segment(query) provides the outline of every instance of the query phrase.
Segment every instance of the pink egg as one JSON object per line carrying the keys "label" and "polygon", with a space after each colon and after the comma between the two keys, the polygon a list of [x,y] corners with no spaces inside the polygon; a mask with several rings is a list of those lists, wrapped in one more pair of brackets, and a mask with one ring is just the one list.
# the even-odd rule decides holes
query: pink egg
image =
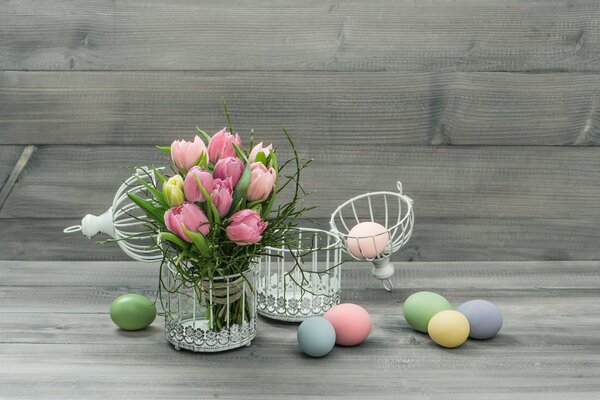
{"label": "pink egg", "polygon": [[384,252],[389,242],[389,234],[383,225],[373,222],[362,222],[353,227],[348,234],[347,242],[348,250],[352,255],[358,258],[374,258]]}
{"label": "pink egg", "polygon": [[333,307],[324,314],[324,318],[328,320],[333,326],[336,333],[336,344],[344,346],[352,346],[360,344],[367,338],[371,331],[372,325],[371,319],[368,312],[362,307],[358,305],[350,303],[345,303]]}

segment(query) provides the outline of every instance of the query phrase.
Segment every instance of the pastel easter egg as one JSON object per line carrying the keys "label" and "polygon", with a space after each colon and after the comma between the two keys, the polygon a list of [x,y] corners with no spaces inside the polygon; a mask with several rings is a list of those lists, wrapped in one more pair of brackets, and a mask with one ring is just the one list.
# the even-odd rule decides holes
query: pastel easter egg
{"label": "pastel easter egg", "polygon": [[445,310],[434,315],[431,319],[428,325],[428,331],[429,335],[434,342],[443,347],[450,348],[454,348],[463,344],[468,338],[470,329],[469,326],[469,322],[463,314],[454,310]]}
{"label": "pastel easter egg", "polygon": [[144,296],[137,294],[125,294],[116,298],[112,303],[110,307],[110,316],[113,322],[121,329],[131,331],[144,329],[152,323],[156,316],[156,310],[154,302]]}
{"label": "pastel easter egg", "polygon": [[322,357],[328,354],[333,349],[336,339],[336,333],[331,323],[322,317],[312,317],[303,321],[300,325],[297,332],[297,339],[301,350],[310,357]]}
{"label": "pastel easter egg", "polygon": [[345,303],[334,306],[324,314],[324,318],[328,320],[334,327],[336,334],[336,344],[344,346],[353,346],[362,343],[370,334],[372,327],[371,319],[369,313],[362,307],[358,305],[350,303]]}
{"label": "pastel easter egg", "polygon": [[464,314],[468,320],[470,325],[470,337],[476,339],[489,339],[494,337],[500,330],[503,324],[503,317],[496,305],[488,301],[479,299],[465,302],[456,309]]}
{"label": "pastel easter egg", "polygon": [[427,327],[432,317],[440,311],[453,309],[453,308],[446,298],[436,293],[427,291],[421,291],[413,294],[406,299],[403,306],[403,310],[404,316],[407,322],[412,328],[421,332],[427,332]]}
{"label": "pastel easter egg", "polygon": [[373,222],[363,222],[354,226],[348,233],[347,242],[348,251],[354,256],[360,259],[373,258],[384,252],[389,242],[389,234],[383,225]]}

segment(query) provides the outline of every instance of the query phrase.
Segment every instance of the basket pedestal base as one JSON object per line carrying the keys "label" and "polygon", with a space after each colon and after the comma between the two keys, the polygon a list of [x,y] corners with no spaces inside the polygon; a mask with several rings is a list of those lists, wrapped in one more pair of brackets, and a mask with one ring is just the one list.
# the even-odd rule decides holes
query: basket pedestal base
{"label": "basket pedestal base", "polygon": [[393,285],[391,279],[395,271],[395,267],[390,261],[390,256],[385,256],[379,259],[375,259],[372,261],[373,265],[372,269],[372,273],[374,277],[382,281],[382,284],[385,290],[389,292],[393,289]]}

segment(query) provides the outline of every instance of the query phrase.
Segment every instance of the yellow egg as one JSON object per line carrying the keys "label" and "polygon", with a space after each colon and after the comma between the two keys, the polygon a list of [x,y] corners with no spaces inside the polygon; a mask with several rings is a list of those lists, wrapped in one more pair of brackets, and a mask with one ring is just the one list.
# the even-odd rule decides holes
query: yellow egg
{"label": "yellow egg", "polygon": [[468,319],[460,312],[453,310],[444,310],[434,315],[429,322],[428,327],[428,332],[432,340],[439,345],[444,347],[451,348],[457,347],[463,344],[468,338],[470,330]]}

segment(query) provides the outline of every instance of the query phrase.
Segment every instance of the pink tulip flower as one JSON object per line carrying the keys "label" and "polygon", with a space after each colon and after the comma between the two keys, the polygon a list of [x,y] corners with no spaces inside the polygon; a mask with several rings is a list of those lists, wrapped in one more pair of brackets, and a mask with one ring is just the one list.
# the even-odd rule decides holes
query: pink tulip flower
{"label": "pink tulip flower", "polygon": [[268,168],[263,164],[259,162],[251,164],[251,172],[250,181],[245,198],[249,201],[265,201],[271,193],[274,187],[277,174],[274,168]]}
{"label": "pink tulip flower", "polygon": [[236,186],[243,172],[244,168],[244,163],[239,159],[235,157],[227,157],[219,160],[215,165],[213,173],[214,177],[223,180],[231,177],[232,188]]}
{"label": "pink tulip flower", "polygon": [[165,223],[168,230],[187,242],[193,242],[184,231],[183,226],[190,232],[199,232],[206,236],[209,232],[210,226],[207,218],[203,211],[195,204],[186,202],[179,206],[170,209],[165,212],[164,217]]}
{"label": "pink tulip flower", "polygon": [[250,162],[250,163],[254,163],[256,161],[256,157],[259,152],[262,152],[267,158],[269,154],[272,149],[272,144],[271,144],[267,146],[263,146],[263,142],[261,142],[254,146],[254,147],[251,151],[248,158]]}
{"label": "pink tulip flower", "polygon": [[198,201],[203,202],[205,198],[197,183],[195,177],[197,177],[206,191],[209,195],[212,193],[214,186],[213,177],[209,172],[204,170],[197,166],[195,166],[189,170],[184,181],[184,191],[186,199],[190,202],[194,202]]}
{"label": "pink tulip flower", "polygon": [[224,179],[214,179],[214,189],[211,195],[211,200],[215,205],[218,211],[220,217],[224,217],[229,211],[231,207],[233,199],[233,187],[231,178]]}
{"label": "pink tulip flower", "polygon": [[175,141],[171,144],[171,156],[173,162],[178,169],[187,171],[195,165],[199,160],[203,152],[207,154],[207,149],[203,141],[196,135],[193,142],[183,140]]}
{"label": "pink tulip flower", "polygon": [[238,134],[232,135],[225,127],[222,130],[213,135],[208,146],[208,154],[210,162],[215,163],[220,159],[236,156],[236,152],[232,142],[241,147],[241,139]]}
{"label": "pink tulip flower", "polygon": [[237,212],[230,218],[230,223],[226,230],[227,237],[238,245],[243,246],[260,242],[262,239],[262,234],[269,224],[265,221],[262,221],[259,214],[249,209],[245,209]]}

